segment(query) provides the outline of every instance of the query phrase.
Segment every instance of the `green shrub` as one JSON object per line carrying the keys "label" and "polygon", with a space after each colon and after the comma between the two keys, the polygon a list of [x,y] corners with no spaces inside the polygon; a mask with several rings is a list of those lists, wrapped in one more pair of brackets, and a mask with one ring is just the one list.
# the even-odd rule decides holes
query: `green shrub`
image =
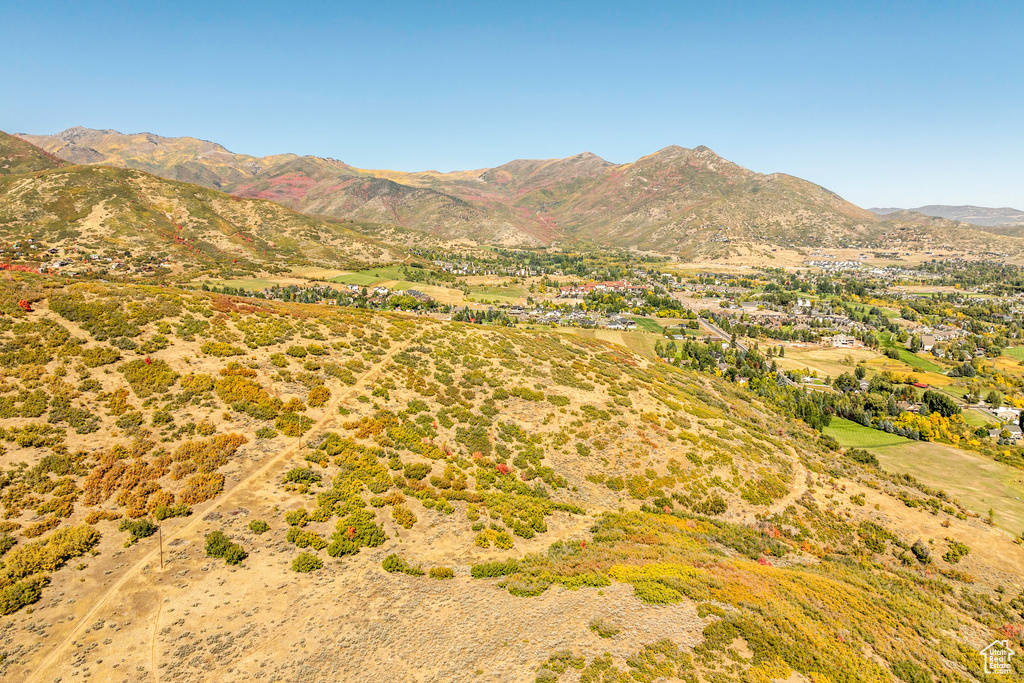
{"label": "green shrub", "polygon": [[392,509],[392,515],[396,523],[409,530],[416,522],[417,518],[413,512],[403,505],[395,505]]}
{"label": "green shrub", "polygon": [[432,466],[428,463],[411,463],[404,466],[404,475],[407,479],[418,480],[416,481],[422,480],[430,473]]}
{"label": "green shrub", "polygon": [[339,521],[335,532],[332,536],[332,542],[327,549],[328,554],[334,557],[355,554],[363,547],[376,547],[381,545],[387,540],[387,536],[381,527],[376,524],[376,518],[372,512],[365,510],[357,510]]}
{"label": "green shrub", "polygon": [[596,618],[589,623],[589,628],[602,638],[611,638],[621,632],[621,629],[617,626],[600,618]]}
{"label": "green shrub", "polygon": [[320,550],[327,547],[328,543],[318,533],[311,531],[302,531],[299,527],[293,526],[288,529],[285,539],[300,548],[306,548],[311,547],[315,550]]}
{"label": "green shrub", "polygon": [[276,420],[275,427],[288,437],[297,437],[309,430],[314,421],[307,416],[292,412],[282,413]]}
{"label": "green shrub", "polygon": [[34,574],[54,571],[62,567],[70,559],[79,556],[92,549],[100,540],[100,533],[87,524],[59,529],[46,538],[10,550],[5,557],[3,567],[0,571],[0,584],[13,583]]}
{"label": "green shrub", "polygon": [[970,553],[970,547],[953,539],[947,538],[946,540],[949,546],[949,550],[942,556],[945,561],[951,564],[955,564],[959,562],[960,559]]}
{"label": "green shrub", "polygon": [[245,350],[227,343],[223,342],[208,341],[203,344],[200,349],[205,354],[218,357],[226,357],[242,355],[246,354]]}
{"label": "green shrub", "polygon": [[188,505],[184,504],[176,505],[160,505],[155,508],[153,512],[153,516],[158,522],[168,518],[177,517],[185,517],[191,515],[192,511]]}
{"label": "green shrub", "polygon": [[121,359],[121,355],[119,351],[113,348],[106,346],[102,346],[82,350],[81,356],[82,362],[88,367],[94,368],[110,364],[116,362]]}
{"label": "green shrub", "polygon": [[293,510],[286,513],[285,518],[286,523],[292,526],[303,527],[308,523],[309,517],[307,510],[304,508],[298,508],[300,509]]}
{"label": "green shrub", "polygon": [[396,554],[389,554],[382,563],[382,567],[385,571],[393,573],[404,573],[413,576],[422,576],[424,573],[421,568],[410,565]]}
{"label": "green shrub", "polygon": [[127,412],[118,419],[115,423],[117,427],[126,431],[130,431],[136,429],[142,425],[144,421],[144,416],[139,412]]}
{"label": "green shrub", "polygon": [[158,410],[153,413],[152,420],[152,425],[155,427],[161,427],[171,425],[173,425],[174,421],[173,415],[169,411],[163,410]]}
{"label": "green shrub", "polygon": [[230,565],[240,565],[247,557],[247,553],[242,546],[234,542],[227,550],[224,555],[225,562]]}
{"label": "green shrub", "polygon": [[8,615],[16,612],[25,606],[37,602],[40,598],[44,587],[50,582],[47,576],[36,575],[26,580],[17,582],[0,588],[0,615]]}
{"label": "green shrub", "polygon": [[287,482],[294,483],[319,484],[322,478],[320,473],[315,471],[310,468],[294,468],[286,473],[284,480]]}
{"label": "green shrub", "polygon": [[819,444],[825,448],[832,451],[838,451],[840,447],[839,441],[830,435],[824,434],[819,437]]}
{"label": "green shrub", "polygon": [[454,578],[454,570],[448,567],[434,567],[429,570],[430,578],[441,580],[445,580]]}
{"label": "green shrub", "polygon": [[269,525],[265,521],[261,520],[252,520],[248,526],[251,531],[257,534],[262,534],[269,530]]}
{"label": "green shrub", "polygon": [[311,389],[307,398],[307,402],[310,407],[320,407],[326,404],[330,398],[331,392],[327,387],[322,386],[318,386]]}
{"label": "green shrub", "polygon": [[512,558],[505,561],[497,561],[472,565],[471,570],[471,576],[474,578],[490,578],[511,575],[518,571],[519,567],[517,559]]}
{"label": "green shrub", "polygon": [[322,568],[323,562],[314,554],[307,552],[303,552],[294,558],[291,565],[292,571],[303,573],[309,573]]}
{"label": "green shrub", "polygon": [[854,448],[847,451],[846,456],[856,462],[873,467],[878,467],[879,463],[877,457],[873,454],[863,449]]}
{"label": "green shrub", "polygon": [[931,553],[926,543],[923,540],[919,539],[911,546],[911,551],[918,561],[924,564],[929,564],[931,561]]}
{"label": "green shrub", "polygon": [[207,557],[217,557],[225,559],[226,563],[234,565],[240,564],[248,556],[240,544],[231,542],[229,538],[221,531],[213,531],[206,535],[206,540],[205,549]]}
{"label": "green shrub", "polygon": [[144,398],[156,393],[166,393],[175,383],[179,377],[178,373],[174,372],[164,360],[155,360],[147,363],[147,359],[139,359],[122,364],[119,368],[135,394],[140,398]]}
{"label": "green shrub", "polygon": [[715,494],[693,505],[693,510],[698,514],[709,516],[714,516],[723,514],[727,509],[727,503],[719,494]]}

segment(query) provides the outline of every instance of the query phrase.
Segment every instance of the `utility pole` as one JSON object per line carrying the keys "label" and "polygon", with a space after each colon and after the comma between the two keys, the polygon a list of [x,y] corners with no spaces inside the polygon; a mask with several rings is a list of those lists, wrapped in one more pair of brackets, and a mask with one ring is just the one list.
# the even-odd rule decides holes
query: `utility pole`
{"label": "utility pole", "polygon": [[160,564],[160,569],[163,570],[164,568],[163,560],[162,541],[162,525],[158,525],[159,548]]}

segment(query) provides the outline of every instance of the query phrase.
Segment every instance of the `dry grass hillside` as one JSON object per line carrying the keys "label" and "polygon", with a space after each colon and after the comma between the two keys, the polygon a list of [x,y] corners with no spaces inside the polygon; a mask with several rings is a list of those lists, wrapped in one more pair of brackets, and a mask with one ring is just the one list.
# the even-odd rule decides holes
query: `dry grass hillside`
{"label": "dry grass hillside", "polygon": [[164,288],[64,282],[10,273],[0,283],[0,414],[4,447],[0,475],[0,674],[13,681],[96,680],[439,681],[986,681],[977,650],[998,636],[1020,645],[1024,550],[945,495],[824,448],[806,426],[774,414],[731,385],[593,339],[330,307],[240,299]]}
{"label": "dry grass hillside", "polygon": [[0,131],[0,176],[13,174],[30,173],[52,169],[67,165],[64,161],[52,154],[44,151],[18,138]]}
{"label": "dry grass hillside", "polygon": [[173,263],[176,270],[221,269],[284,269],[297,265],[315,265],[356,269],[403,259],[404,248],[387,244],[348,225],[311,218],[265,200],[244,199],[194,185],[165,180],[141,171],[101,166],[71,166],[36,172],[0,176],[0,238],[11,242],[29,236],[47,248],[130,261],[144,257]]}

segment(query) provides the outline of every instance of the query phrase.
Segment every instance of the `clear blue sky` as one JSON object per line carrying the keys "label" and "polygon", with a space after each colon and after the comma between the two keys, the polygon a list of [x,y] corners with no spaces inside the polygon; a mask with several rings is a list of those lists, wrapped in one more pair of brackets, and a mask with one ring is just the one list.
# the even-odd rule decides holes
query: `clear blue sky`
{"label": "clear blue sky", "polygon": [[561,157],[588,150],[616,162],[629,161],[671,144],[706,145],[731,160],[762,172],[783,171],[817,182],[864,206],[914,206],[935,203],[1024,206],[1024,1],[996,2],[799,2],[641,2],[384,2],[59,2],[8,0],[0,3],[0,130],[49,134],[74,125],[212,139],[235,151],[260,155],[287,152],[334,157],[363,168],[456,170],[496,165],[515,158]]}

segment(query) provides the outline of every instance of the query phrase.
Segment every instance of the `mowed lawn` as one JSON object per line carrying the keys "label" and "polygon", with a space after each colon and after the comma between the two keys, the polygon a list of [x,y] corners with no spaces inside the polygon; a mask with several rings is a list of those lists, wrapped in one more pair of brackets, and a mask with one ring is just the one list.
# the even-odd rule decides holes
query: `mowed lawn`
{"label": "mowed lawn", "polygon": [[830,423],[824,430],[824,434],[831,436],[837,440],[843,448],[873,448],[903,444],[912,443],[912,440],[895,434],[890,434],[880,430],[873,429],[843,418],[833,417]]}
{"label": "mowed lawn", "polygon": [[647,332],[659,334],[664,334],[665,328],[654,319],[634,316],[632,319],[636,324],[638,329]]}

